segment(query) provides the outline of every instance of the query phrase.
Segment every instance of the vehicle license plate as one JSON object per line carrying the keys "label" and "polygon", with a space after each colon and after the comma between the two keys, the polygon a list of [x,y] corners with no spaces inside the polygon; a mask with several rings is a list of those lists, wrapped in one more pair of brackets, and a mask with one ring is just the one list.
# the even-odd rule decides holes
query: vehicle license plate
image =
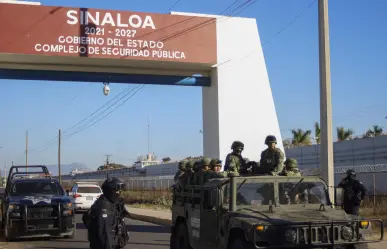
{"label": "vehicle license plate", "polygon": [[86,200],[93,200],[93,197],[86,197]]}

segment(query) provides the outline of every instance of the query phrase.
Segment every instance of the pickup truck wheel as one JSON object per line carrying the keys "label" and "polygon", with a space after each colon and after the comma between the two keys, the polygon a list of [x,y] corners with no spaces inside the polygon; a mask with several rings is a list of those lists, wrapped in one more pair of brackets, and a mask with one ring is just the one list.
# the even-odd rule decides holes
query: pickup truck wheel
{"label": "pickup truck wheel", "polygon": [[175,235],[171,235],[171,245],[170,245],[172,249],[192,249],[189,243],[189,239],[188,232],[186,225],[182,222],[180,222],[176,228],[174,234]]}

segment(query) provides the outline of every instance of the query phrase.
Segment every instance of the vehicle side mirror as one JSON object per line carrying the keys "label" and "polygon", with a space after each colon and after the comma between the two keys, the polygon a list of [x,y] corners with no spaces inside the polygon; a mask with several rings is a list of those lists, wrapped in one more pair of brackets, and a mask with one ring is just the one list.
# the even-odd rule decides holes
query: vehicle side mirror
{"label": "vehicle side mirror", "polygon": [[335,187],[334,190],[334,205],[337,206],[342,206],[344,203],[344,189],[340,187]]}

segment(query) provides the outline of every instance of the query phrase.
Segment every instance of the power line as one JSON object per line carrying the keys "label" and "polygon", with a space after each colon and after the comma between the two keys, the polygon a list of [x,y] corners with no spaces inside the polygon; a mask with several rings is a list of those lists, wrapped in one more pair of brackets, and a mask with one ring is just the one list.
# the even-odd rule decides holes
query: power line
{"label": "power line", "polygon": [[[115,105],[121,100],[126,97],[135,90],[131,89],[131,91],[128,90],[134,86],[132,85],[127,88],[123,90],[112,99],[103,105],[95,111],[85,118],[65,131],[63,134],[68,134],[69,132],[88,118],[97,112],[111,102],[116,98],[117,98],[124,93],[126,93],[125,95],[120,98],[108,107],[101,113],[100,113],[95,117],[90,120],[90,119],[87,121],[91,121],[98,117],[102,114],[106,112],[107,110]],[[78,131],[76,131],[72,133],[63,139],[63,141],[64,141],[76,134],[90,127],[109,115],[115,110],[128,100],[127,98],[123,103],[119,104],[118,106],[108,113],[102,118],[101,118],[94,122],[90,125],[86,125]],[[36,154],[40,152],[42,152],[52,147],[53,143],[57,141],[58,140],[57,138],[53,140],[51,144],[40,150],[36,150],[31,154]],[[135,93],[139,92],[137,90]]]}
{"label": "power line", "polygon": [[[129,86],[121,91],[111,99],[98,108],[92,113],[87,116],[83,119],[71,127],[67,129],[66,130],[63,134],[69,133],[69,131],[75,128],[81,124],[96,113],[102,109],[107,106],[121,95],[124,94],[129,91],[133,84],[130,84]],[[44,148],[43,150],[50,147],[50,145],[47,147],[47,144],[51,144],[56,142],[58,139],[56,136],[54,139],[44,142],[42,146],[39,148]],[[30,151],[34,151],[36,152],[38,150],[40,151],[41,149],[34,149]],[[107,107],[107,109],[111,107],[112,105],[109,107]]]}
{"label": "power line", "polygon": [[[305,12],[312,7],[317,0],[315,0],[309,5],[308,5],[306,9],[305,9],[296,16],[288,23],[284,26],[277,32],[271,37],[266,42],[262,43],[261,47],[265,46],[266,45],[270,42],[277,36],[279,35],[285,30],[295,23],[298,19],[302,17]],[[238,60],[234,63],[236,64],[251,56],[253,53],[259,51],[259,52],[263,52],[262,48],[258,48],[252,50],[246,54],[244,55]],[[222,65],[227,64],[234,60],[233,58],[229,59],[217,64],[217,68],[218,67]]]}

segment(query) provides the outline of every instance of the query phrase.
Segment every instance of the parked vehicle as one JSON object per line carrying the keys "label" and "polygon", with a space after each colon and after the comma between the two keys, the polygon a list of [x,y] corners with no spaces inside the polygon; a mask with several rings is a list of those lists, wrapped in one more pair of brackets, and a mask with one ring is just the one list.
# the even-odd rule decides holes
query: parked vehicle
{"label": "parked vehicle", "polygon": [[68,197],[57,179],[52,178],[46,166],[39,165],[37,166],[12,166],[10,169],[1,208],[2,214],[2,225],[4,229],[4,236],[7,241],[11,241],[23,237],[29,237],[35,235],[59,236],[69,238],[74,238],[76,233],[76,224],[72,199]]}
{"label": "parked vehicle", "polygon": [[101,194],[102,196],[102,190],[98,184],[94,182],[76,182],[71,189],[68,195],[74,199],[74,208],[76,211],[83,210],[89,210],[92,204],[98,199]]}

